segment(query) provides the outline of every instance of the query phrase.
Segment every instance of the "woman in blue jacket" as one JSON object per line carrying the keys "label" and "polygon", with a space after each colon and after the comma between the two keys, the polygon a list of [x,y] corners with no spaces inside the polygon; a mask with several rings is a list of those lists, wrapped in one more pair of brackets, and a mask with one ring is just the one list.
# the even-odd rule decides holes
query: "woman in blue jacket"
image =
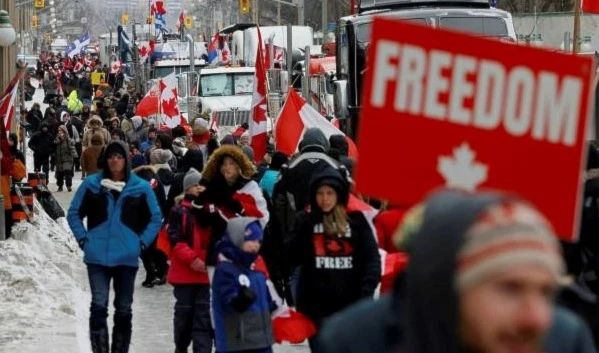
{"label": "woman in blue jacket", "polygon": [[[108,352],[108,332],[107,323],[110,282],[113,281],[115,292],[115,310],[111,352],[127,353],[131,337],[132,305],[134,286],[140,252],[154,242],[162,221],[162,215],[155,196],[148,182],[131,173],[131,164],[128,146],[121,141],[114,141],[109,143],[99,161],[102,171],[86,177],[74,196],[66,218],[79,245],[84,252],[84,261],[87,266],[92,298],[90,313],[90,336],[93,353]],[[87,217],[87,228],[82,222]]]}

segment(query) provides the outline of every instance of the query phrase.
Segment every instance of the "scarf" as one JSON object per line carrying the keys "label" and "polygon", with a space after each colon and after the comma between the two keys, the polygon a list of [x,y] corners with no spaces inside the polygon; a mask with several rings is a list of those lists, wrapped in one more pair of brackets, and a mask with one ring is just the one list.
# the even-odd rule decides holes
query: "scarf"
{"label": "scarf", "polygon": [[114,181],[110,179],[102,179],[101,184],[104,187],[110,190],[118,191],[120,194],[126,185],[126,183],[122,181]]}

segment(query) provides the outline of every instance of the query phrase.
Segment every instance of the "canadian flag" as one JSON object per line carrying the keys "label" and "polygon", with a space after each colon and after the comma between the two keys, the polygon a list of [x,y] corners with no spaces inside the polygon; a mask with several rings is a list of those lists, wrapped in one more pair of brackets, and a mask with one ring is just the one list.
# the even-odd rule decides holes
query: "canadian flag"
{"label": "canadian flag", "polygon": [[151,5],[151,15],[153,15],[157,14],[162,15],[166,14],[166,10],[164,8],[164,2],[161,0],[152,0]]}
{"label": "canadian flag", "polygon": [[[342,131],[337,128],[295,92],[292,88],[276,120],[275,129],[275,136],[276,150],[292,155],[296,153],[297,149],[305,130],[309,128],[317,128],[321,130],[328,139],[333,135],[345,135]],[[358,150],[353,140],[346,136],[349,148],[349,156],[355,159],[358,157]]]}
{"label": "canadian flag", "polygon": [[17,95],[18,85],[19,80],[23,77],[25,73],[25,69],[21,68],[9,83],[5,90],[3,95],[0,99],[0,116],[4,125],[6,131],[11,131],[12,117],[14,110],[14,105],[15,99]]}
{"label": "canadian flag", "polygon": [[145,62],[149,57],[151,53],[150,42],[148,41],[140,41],[139,44],[139,51],[138,49],[139,58],[141,62]]}
{"label": "canadian flag", "polygon": [[216,112],[214,112],[211,117],[211,118],[209,122],[209,129],[214,131],[218,131],[218,117]]}
{"label": "canadian flag", "polygon": [[[266,153],[267,147],[267,106],[266,95],[267,91],[266,72],[264,64],[264,57],[262,48],[258,45],[255,67],[254,87],[252,101],[252,109],[249,121],[249,130],[251,142],[251,146],[254,150],[256,163],[260,163]],[[258,43],[262,43],[261,31],[257,26]]]}
{"label": "canadian flag", "polygon": [[138,104],[136,110],[136,115],[143,117],[146,117],[160,113],[160,104],[159,100],[160,94],[160,90],[158,81],[154,81],[151,87],[144,97]]}
{"label": "canadian flag", "polygon": [[583,12],[588,13],[592,13],[599,14],[599,0],[583,0],[582,3],[582,8]]}
{"label": "canadian flag", "polygon": [[180,112],[178,106],[178,97],[177,80],[174,72],[159,80],[161,110],[164,124],[171,128],[178,126],[181,122]]}
{"label": "canadian flag", "polygon": [[111,74],[115,74],[118,73],[121,67],[121,63],[119,60],[111,62],[110,71]]}
{"label": "canadian flag", "polygon": [[81,72],[79,71],[83,70],[84,66],[79,60],[75,65],[73,69],[75,73],[76,72]]}
{"label": "canadian flag", "polygon": [[228,44],[229,43],[225,40],[224,42],[223,49],[222,49],[220,54],[222,63],[228,63],[230,60],[231,53]]}
{"label": "canadian flag", "polygon": [[176,30],[178,31],[180,30],[183,25],[184,27],[185,17],[184,12],[182,11],[179,16],[176,23]]}

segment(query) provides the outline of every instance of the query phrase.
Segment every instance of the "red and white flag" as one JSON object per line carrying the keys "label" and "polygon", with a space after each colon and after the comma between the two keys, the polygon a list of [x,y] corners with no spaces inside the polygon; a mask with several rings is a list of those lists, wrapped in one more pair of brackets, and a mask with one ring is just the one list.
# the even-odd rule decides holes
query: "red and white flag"
{"label": "red and white flag", "polygon": [[159,80],[159,82],[161,111],[164,124],[171,128],[178,126],[181,122],[180,112],[178,106],[178,95],[177,80],[174,72]]}
{"label": "red and white flag", "polygon": [[[345,135],[342,131],[337,128],[302,98],[293,89],[290,90],[287,98],[276,120],[275,131],[275,136],[276,150],[291,155],[296,153],[300,142],[306,129],[311,128],[317,128],[321,130],[328,139],[333,135]],[[355,159],[359,156],[356,145],[350,138],[346,136],[349,148],[349,156]]]}
{"label": "red and white flag", "polygon": [[143,117],[146,117],[160,113],[160,104],[159,100],[160,94],[160,90],[158,81],[154,81],[153,85],[148,91],[144,97],[138,104],[136,110],[136,115]]}
{"label": "red and white flag", "polygon": [[588,13],[592,13],[599,14],[599,0],[583,0],[582,3],[582,8],[583,12]]}
{"label": "red and white flag", "polygon": [[228,44],[228,43],[225,39],[224,43],[223,48],[220,53],[220,59],[222,63],[229,63],[231,57],[231,53]]}
{"label": "red and white flag", "polygon": [[115,74],[118,73],[121,67],[121,63],[119,60],[111,62],[110,71],[111,74]]}
{"label": "red and white flag", "polygon": [[138,49],[139,58],[141,62],[145,62],[149,57],[151,53],[150,41],[140,41],[139,44],[139,51]]}
{"label": "red and white flag", "polygon": [[[267,149],[267,102],[266,97],[267,89],[266,72],[263,51],[260,44],[257,49],[255,68],[254,87],[252,101],[252,109],[249,121],[249,130],[251,142],[251,146],[254,150],[256,163],[260,163],[266,153]],[[258,43],[262,43],[261,31],[257,26]]]}
{"label": "red and white flag", "polygon": [[73,69],[74,72],[79,72],[83,70],[84,66],[79,60],[75,65]]}
{"label": "red and white flag", "polygon": [[4,131],[11,131],[12,116],[14,112],[14,105],[15,99],[17,95],[18,85],[19,80],[23,77],[25,73],[25,69],[21,68],[9,83],[0,99],[0,117],[2,117],[4,126],[6,130]]}
{"label": "red and white flag", "polygon": [[214,131],[218,131],[218,117],[216,112],[214,112],[211,117],[211,118],[209,122],[209,129]]}
{"label": "red and white flag", "polygon": [[182,11],[179,16],[176,23],[176,30],[178,31],[180,30],[183,25],[184,27],[185,20],[185,16],[183,11]]}
{"label": "red and white flag", "polygon": [[164,2],[161,0],[152,0],[151,3],[151,15],[153,15],[157,14],[162,15],[166,14],[166,11],[164,7]]}

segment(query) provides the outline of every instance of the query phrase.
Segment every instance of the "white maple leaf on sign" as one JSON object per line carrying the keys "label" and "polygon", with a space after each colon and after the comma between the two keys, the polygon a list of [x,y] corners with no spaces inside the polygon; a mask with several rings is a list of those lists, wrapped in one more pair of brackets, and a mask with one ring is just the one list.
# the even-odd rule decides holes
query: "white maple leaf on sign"
{"label": "white maple leaf on sign", "polygon": [[437,171],[442,175],[445,180],[447,187],[458,189],[470,192],[474,192],[478,186],[485,182],[487,179],[488,166],[484,164],[477,162],[475,153],[465,141],[458,147],[453,149],[453,156],[441,156],[438,158]]}

